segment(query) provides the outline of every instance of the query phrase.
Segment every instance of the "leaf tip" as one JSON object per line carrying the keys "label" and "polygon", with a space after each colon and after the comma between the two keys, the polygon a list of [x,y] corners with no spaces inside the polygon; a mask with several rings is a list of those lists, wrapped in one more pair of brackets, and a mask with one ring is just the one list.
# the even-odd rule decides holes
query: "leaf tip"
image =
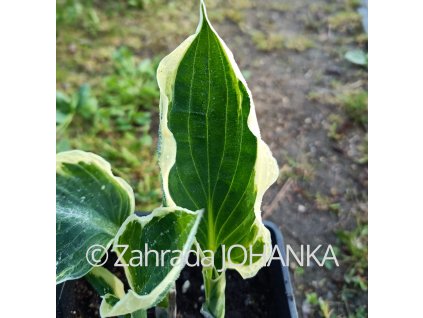
{"label": "leaf tip", "polygon": [[211,23],[208,20],[206,4],[205,4],[204,0],[200,0],[200,17],[198,26],[197,31],[198,32],[199,32],[204,24],[205,22],[207,26],[208,25]]}

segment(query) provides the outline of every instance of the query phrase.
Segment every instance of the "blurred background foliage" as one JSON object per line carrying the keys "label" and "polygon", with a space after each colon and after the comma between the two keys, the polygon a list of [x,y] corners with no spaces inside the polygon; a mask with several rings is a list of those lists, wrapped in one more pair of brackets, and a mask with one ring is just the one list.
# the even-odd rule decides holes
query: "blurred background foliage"
{"label": "blurred background foliage", "polygon": [[[133,33],[133,29],[123,27],[129,21],[143,21],[138,17],[152,1],[141,0],[113,1],[66,0],[57,2],[57,77],[56,110],[57,150],[81,149],[98,153],[110,161],[116,173],[129,181],[135,190],[137,210],[150,210],[161,203],[161,194],[158,173],[156,153],[151,132],[152,118],[157,116],[159,95],[155,75],[160,56],[141,59],[133,54],[142,47],[138,35],[127,36],[127,32]],[[128,15],[122,23],[121,15]]]}

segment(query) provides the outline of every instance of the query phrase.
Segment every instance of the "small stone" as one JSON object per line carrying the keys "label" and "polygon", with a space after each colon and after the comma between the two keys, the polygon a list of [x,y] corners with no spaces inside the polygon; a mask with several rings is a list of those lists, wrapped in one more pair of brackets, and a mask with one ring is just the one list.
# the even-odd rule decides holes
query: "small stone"
{"label": "small stone", "polygon": [[328,75],[340,75],[342,74],[342,70],[338,67],[334,66],[330,66],[325,69],[325,73]]}
{"label": "small stone", "polygon": [[248,294],[246,297],[246,298],[244,302],[245,306],[250,306],[254,304],[254,300],[252,299],[251,295]]}
{"label": "small stone", "polygon": [[308,117],[304,120],[305,124],[311,124],[312,123],[312,119],[309,117]]}
{"label": "small stone", "polygon": [[73,54],[76,53],[77,49],[76,45],[73,43],[69,45],[68,48],[69,52]]}
{"label": "small stone", "polygon": [[298,212],[303,213],[307,211],[305,210],[307,210],[305,206],[300,204],[299,206],[298,204]]}
{"label": "small stone", "polygon": [[185,294],[188,290],[190,286],[190,282],[191,281],[187,280],[183,283],[182,288],[182,293]]}
{"label": "small stone", "polygon": [[302,305],[302,311],[304,316],[307,316],[311,314],[312,310],[312,309],[310,305],[307,301],[304,300],[303,304]]}

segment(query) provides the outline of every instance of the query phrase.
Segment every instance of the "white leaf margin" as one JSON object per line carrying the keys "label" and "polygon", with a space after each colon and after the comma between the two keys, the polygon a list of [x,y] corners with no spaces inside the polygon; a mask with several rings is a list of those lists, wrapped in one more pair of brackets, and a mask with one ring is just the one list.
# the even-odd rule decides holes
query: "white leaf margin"
{"label": "white leaf margin", "polygon": [[56,173],[63,175],[67,175],[65,174],[62,168],[62,163],[77,164],[81,162],[90,164],[91,163],[96,165],[115,180],[118,184],[120,186],[127,192],[130,199],[130,210],[132,214],[135,209],[135,198],[133,190],[129,184],[123,179],[113,174],[111,164],[97,154],[80,150],[71,150],[62,152],[56,154]]}
{"label": "white leaf margin", "polygon": [[101,279],[113,290],[114,294],[117,298],[122,298],[125,294],[124,285],[122,281],[112,273],[110,271],[103,267],[93,267],[93,269],[87,275],[91,275],[93,279]]}
{"label": "white leaf margin", "polygon": [[[129,314],[139,310],[145,310],[154,306],[166,295],[169,289],[178,278],[185,264],[184,262],[178,262],[179,266],[174,266],[164,279],[147,295],[140,295],[131,289],[114,305],[112,306],[104,300],[108,295],[105,295],[102,302],[100,306],[100,313],[101,317],[110,317]],[[203,214],[204,210],[199,210],[194,212],[180,207],[158,207],[151,214],[141,217],[134,214],[128,217],[122,225],[115,238],[113,248],[118,255],[117,248],[119,238],[126,229],[127,224],[135,220],[140,223],[142,227],[155,217],[163,216],[175,212],[175,210],[184,212],[196,215],[197,217],[186,242],[185,243],[179,258],[183,260],[187,257],[194,242],[196,233]],[[124,267],[126,277],[131,288],[133,288],[132,279],[127,267]]]}
{"label": "white leaf margin", "polygon": [[[67,163],[77,165],[82,162],[84,163],[96,165],[99,169],[103,171],[113,179],[128,195],[130,202],[130,215],[134,214],[135,206],[135,198],[133,190],[129,184],[123,179],[113,174],[111,164],[97,154],[80,150],[71,150],[67,151],[56,153],[56,174],[64,176],[69,174],[63,170],[63,164]],[[78,279],[85,275],[68,275],[72,272],[74,267],[68,267],[67,270],[63,271],[58,274],[56,272],[56,284],[60,284],[66,281]],[[105,245],[105,249],[101,256],[102,258],[108,249],[109,249],[113,242],[113,238]],[[57,208],[56,210],[56,219],[57,217]],[[57,266],[57,260],[56,262],[56,268]]]}
{"label": "white leaf margin", "polygon": [[168,179],[170,171],[176,160],[176,154],[177,148],[175,139],[168,126],[168,111],[171,96],[173,96],[173,87],[179,65],[189,47],[199,33],[204,19],[206,20],[212,30],[219,40],[233,69],[238,80],[243,83],[250,98],[250,111],[247,122],[248,127],[257,139],[257,159],[254,167],[255,171],[255,177],[254,182],[257,192],[254,207],[254,212],[256,217],[255,223],[259,230],[255,240],[262,238],[265,245],[263,254],[267,256],[261,258],[253,264],[228,266],[228,268],[236,269],[244,279],[255,276],[259,269],[265,266],[271,254],[271,240],[270,233],[262,222],[261,213],[262,198],[267,189],[277,180],[279,173],[278,165],[268,146],[261,138],[259,127],[254,104],[251,92],[234,58],[233,54],[215,30],[207,17],[206,8],[203,0],[200,0],[200,17],[196,32],[185,40],[173,51],[161,60],[157,70],[157,79],[160,92],[160,117],[159,152],[159,164],[161,172],[163,192],[165,201],[168,206],[177,206],[170,195]]}

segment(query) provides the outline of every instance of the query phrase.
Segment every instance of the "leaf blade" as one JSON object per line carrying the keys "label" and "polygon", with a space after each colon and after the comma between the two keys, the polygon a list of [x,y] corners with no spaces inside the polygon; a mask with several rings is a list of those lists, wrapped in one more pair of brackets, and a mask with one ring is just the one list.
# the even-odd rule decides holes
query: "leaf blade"
{"label": "leaf blade", "polygon": [[123,297],[125,293],[123,284],[121,280],[108,270],[103,267],[94,267],[91,271],[84,276],[84,277],[94,288],[98,293],[101,297],[107,294],[112,294],[119,298]]}
{"label": "leaf blade", "polygon": [[[185,260],[190,250],[202,216],[202,211],[193,212],[182,208],[166,208],[162,207],[154,210],[150,215],[142,217],[135,215],[128,217],[116,236],[113,249],[118,254],[120,259],[125,266],[125,273],[131,288],[125,295],[118,300],[112,295],[105,295],[100,307],[100,313],[102,317],[109,317],[127,314],[140,310],[145,310],[152,307],[158,303],[166,296],[168,291],[173,285],[185,264]],[[158,264],[150,259],[151,254],[144,253],[146,246],[150,252],[157,251],[160,259]],[[142,265],[134,263],[134,251],[142,251]],[[161,254],[166,251],[182,251],[172,259],[168,253]],[[175,257],[175,266],[170,262]],[[147,254],[148,266],[145,262]]]}
{"label": "leaf blade", "polygon": [[56,155],[56,283],[60,283],[70,279],[77,279],[88,273],[93,266],[86,260],[86,253],[91,246],[98,244],[104,246],[104,252],[100,252],[95,258],[101,258],[110,246],[121,225],[129,215],[134,212],[134,197],[131,187],[122,179],[114,176],[109,163],[95,154],[75,150],[60,153]]}
{"label": "leaf blade", "polygon": [[[240,244],[244,246],[253,245],[255,250],[262,246],[269,252],[270,244],[270,234],[261,222],[260,207],[263,194],[279,175],[277,165],[268,147],[261,139],[251,94],[232,54],[208,21],[203,1],[201,3],[200,20],[196,33],[183,42],[176,50],[163,59],[159,66],[157,76],[161,95],[160,108],[161,112],[159,156],[165,201],[167,206],[182,206],[192,209],[205,208],[206,212],[198,232],[197,239],[202,249],[210,249],[215,251],[223,244]],[[265,264],[265,258],[256,259],[252,266],[236,266],[243,277],[251,277]]]}

